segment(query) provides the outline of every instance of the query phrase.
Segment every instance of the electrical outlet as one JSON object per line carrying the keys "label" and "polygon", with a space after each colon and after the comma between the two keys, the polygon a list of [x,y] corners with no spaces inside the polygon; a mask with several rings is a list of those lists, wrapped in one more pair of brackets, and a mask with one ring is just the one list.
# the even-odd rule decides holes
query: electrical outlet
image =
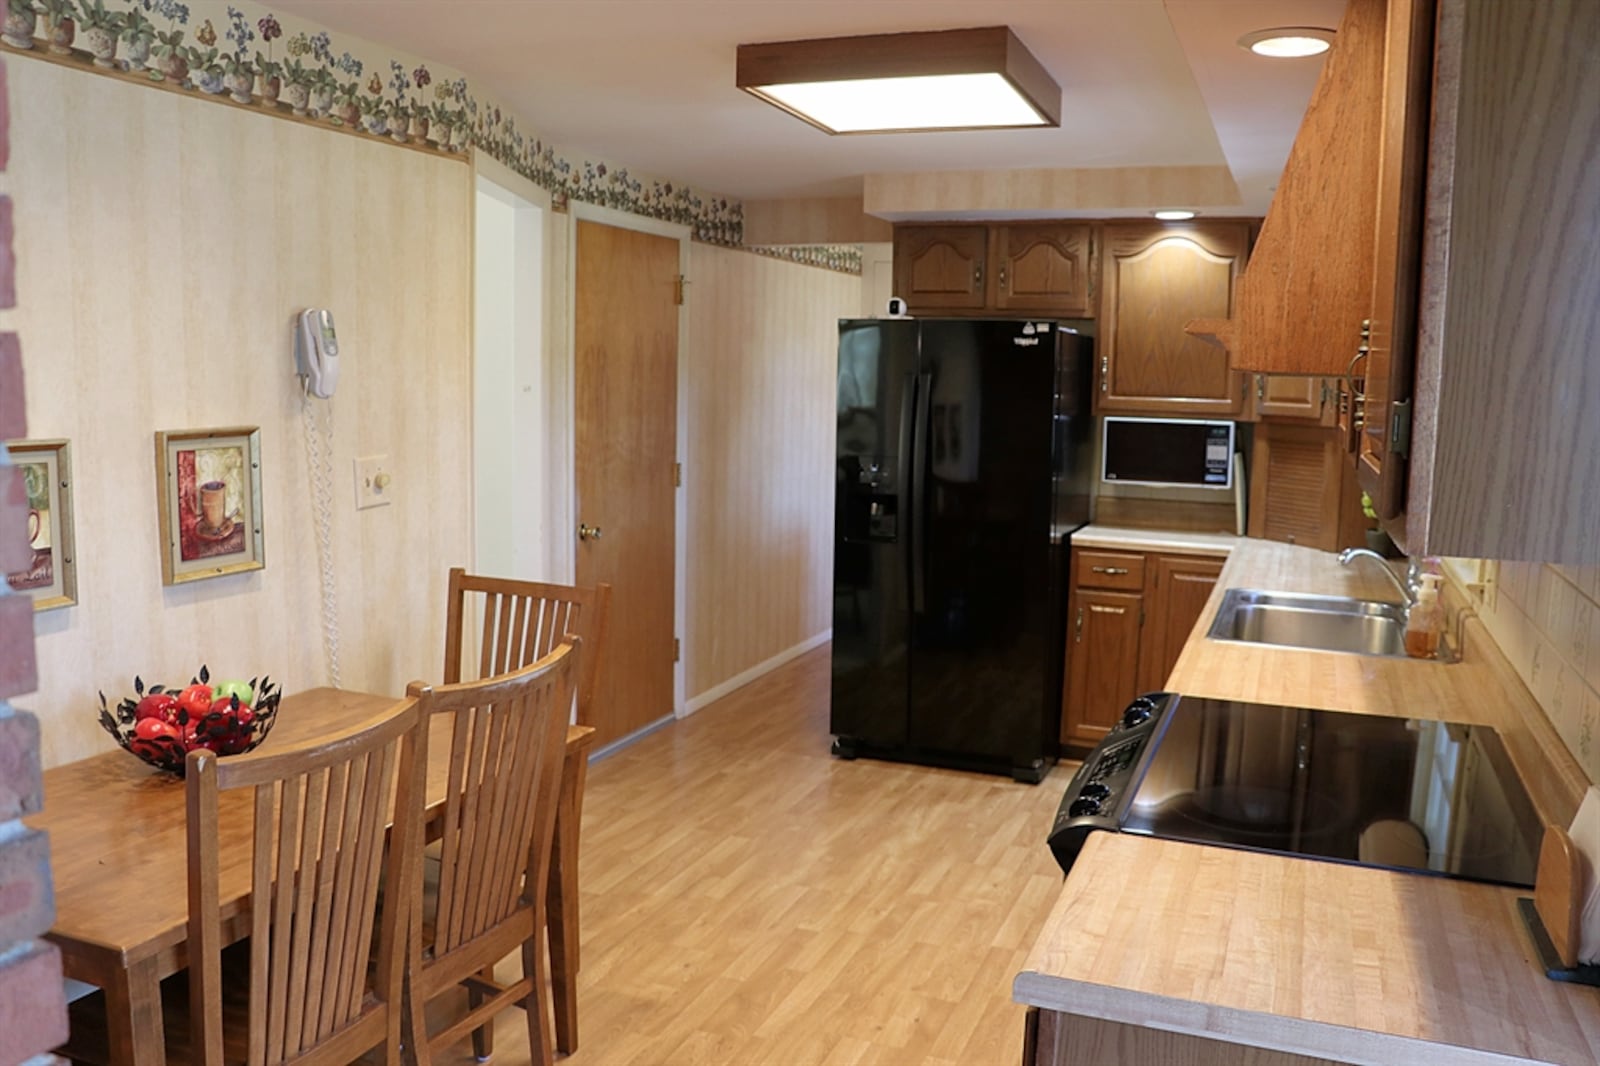
{"label": "electrical outlet", "polygon": [[356,509],[364,509],[390,504],[395,490],[393,476],[389,469],[387,454],[358,458],[354,460],[356,498]]}

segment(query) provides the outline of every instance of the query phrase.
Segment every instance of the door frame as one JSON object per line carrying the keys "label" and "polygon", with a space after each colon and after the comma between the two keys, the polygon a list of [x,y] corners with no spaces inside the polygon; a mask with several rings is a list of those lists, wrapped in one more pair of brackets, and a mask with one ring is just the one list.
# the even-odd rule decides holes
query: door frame
{"label": "door frame", "polygon": [[[551,229],[555,226],[550,193],[484,152],[474,149],[471,154],[473,201],[472,225],[476,234],[477,205],[481,182],[487,182],[541,212],[539,246],[526,252],[538,258],[538,311],[537,366],[540,378],[543,413],[547,416],[555,412],[557,399],[551,386],[550,363],[554,347],[550,308],[551,279],[550,261]],[[470,494],[473,520],[473,540],[470,556],[472,570],[478,569],[477,546],[477,423],[479,415],[476,392],[478,383],[476,311],[470,327],[472,358],[472,414],[473,436],[471,454],[473,487]],[[560,549],[552,543],[554,532],[567,524],[557,523],[560,516],[550,515],[545,517],[548,531],[539,548],[544,562],[555,570],[560,568]],[[539,476],[552,488],[558,490],[555,456],[547,454]],[[474,243],[471,288],[476,302],[478,255]]]}
{"label": "door frame", "polygon": [[[688,281],[692,227],[573,200],[568,211],[567,242],[567,302],[565,360],[566,449],[570,460],[570,498],[572,522],[580,516],[576,472],[576,284],[578,225],[581,220],[668,237],[678,242],[679,273]],[[680,642],[678,659],[673,665],[673,717],[682,718],[685,714],[686,665],[690,652],[686,622],[686,576],[687,542],[683,484],[674,489],[674,633]],[[687,358],[689,335],[686,297],[677,314],[675,461],[688,471],[690,459],[685,453],[687,434]],[[576,575],[576,551],[572,555],[572,575]]]}

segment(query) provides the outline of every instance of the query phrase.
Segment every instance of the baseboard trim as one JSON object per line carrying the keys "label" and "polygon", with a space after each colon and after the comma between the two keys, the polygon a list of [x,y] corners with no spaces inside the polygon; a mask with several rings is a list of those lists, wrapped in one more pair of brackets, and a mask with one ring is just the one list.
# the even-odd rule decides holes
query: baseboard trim
{"label": "baseboard trim", "polygon": [[831,640],[832,632],[830,627],[693,697],[686,701],[682,717],[687,716],[808,652]]}
{"label": "baseboard trim", "polygon": [[604,758],[634,744],[638,741],[672,723],[675,719],[674,714],[668,714],[621,738],[595,749],[589,756],[591,762]]}

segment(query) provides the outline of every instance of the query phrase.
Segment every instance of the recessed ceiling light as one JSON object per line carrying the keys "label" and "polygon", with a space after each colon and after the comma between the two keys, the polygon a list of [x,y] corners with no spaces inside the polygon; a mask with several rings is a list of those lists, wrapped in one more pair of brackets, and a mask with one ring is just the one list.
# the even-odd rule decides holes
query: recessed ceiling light
{"label": "recessed ceiling light", "polygon": [[1196,216],[1196,212],[1191,210],[1177,209],[1154,210],[1153,214],[1156,219],[1164,221],[1180,221],[1192,219]]}
{"label": "recessed ceiling light", "polygon": [[1318,55],[1330,49],[1334,36],[1334,31],[1318,27],[1279,27],[1245,34],[1238,41],[1239,46],[1258,55],[1274,58],[1296,58]]}
{"label": "recessed ceiling light", "polygon": [[737,49],[736,86],[830,133],[899,132],[961,129],[1059,126],[1060,88],[1009,29],[1004,26],[743,45]]}

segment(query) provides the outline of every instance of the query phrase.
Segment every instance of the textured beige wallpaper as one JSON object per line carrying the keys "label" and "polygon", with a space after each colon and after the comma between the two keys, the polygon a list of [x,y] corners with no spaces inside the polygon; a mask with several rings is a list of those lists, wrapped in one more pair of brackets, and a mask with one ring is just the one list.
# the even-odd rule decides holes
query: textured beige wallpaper
{"label": "textured beige wallpaper", "polygon": [[1563,741],[1594,782],[1600,782],[1600,567],[1572,567],[1538,563],[1500,562],[1485,566],[1483,575],[1492,579],[1488,600],[1477,608],[1492,636],[1548,716]]}
{"label": "textured beige wallpaper", "polygon": [[[16,203],[19,309],[7,317],[23,338],[31,437],[69,437],[75,477],[79,604],[37,616],[40,691],[24,703],[41,717],[47,766],[111,747],[94,720],[97,688],[115,698],[138,672],[147,680],[186,680],[204,661],[221,677],[269,672],[290,692],[326,681],[319,626],[319,587],[299,389],[291,371],[290,315],[308,305],[333,309],[343,348],[343,379],[334,401],[334,538],[345,686],[400,695],[407,680],[438,675],[446,567],[470,562],[470,310],[472,173],[465,164],[37,63],[10,64],[13,156],[8,184]],[[258,424],[262,439],[266,570],[165,589],[160,580],[153,434],[156,430]],[[356,512],[352,458],[386,452],[396,476],[392,506]]]}
{"label": "textured beige wallpaper", "polygon": [[687,696],[690,700],[827,630],[831,626],[833,461],[837,319],[859,313],[861,278],[695,243],[690,260],[688,375],[685,492],[687,540]]}

